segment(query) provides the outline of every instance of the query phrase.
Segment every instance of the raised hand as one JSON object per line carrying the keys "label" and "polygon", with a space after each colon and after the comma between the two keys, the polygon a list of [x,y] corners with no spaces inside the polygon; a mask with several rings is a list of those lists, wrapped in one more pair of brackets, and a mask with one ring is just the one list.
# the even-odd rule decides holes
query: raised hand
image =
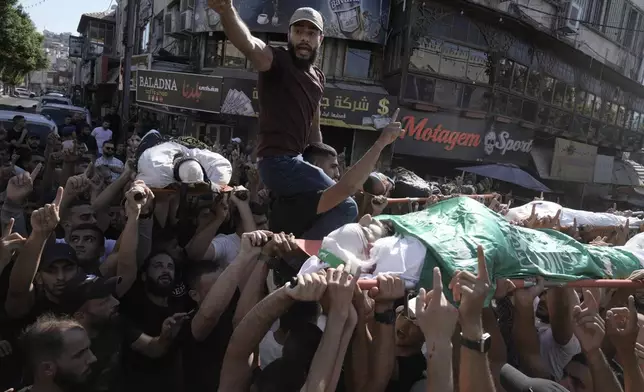
{"label": "raised hand", "polygon": [[439,267],[434,267],[433,274],[433,289],[427,293],[422,287],[416,300],[416,315],[417,323],[424,334],[427,341],[434,341],[441,340],[446,341],[450,339],[454,331],[459,315],[457,310],[446,298],[443,292],[443,286],[441,273]]}
{"label": "raised hand", "polygon": [[[331,310],[335,309],[343,309],[351,304],[357,280],[345,268],[344,263],[335,268],[328,268],[326,272],[327,291],[328,299],[331,306]],[[358,269],[356,276],[360,276],[360,270]]]}
{"label": "raised hand", "polygon": [[184,321],[188,319],[187,313],[177,313],[164,320],[162,325],[162,329],[160,334],[160,338],[167,340],[172,340],[177,336],[180,331]]}
{"label": "raised hand", "polygon": [[133,183],[131,188],[125,193],[126,203],[126,209],[128,216],[138,216],[145,205],[149,203],[154,197],[153,192],[146,185],[142,180],[138,180]]}
{"label": "raised hand", "polygon": [[378,284],[369,291],[369,296],[375,300],[376,304],[386,303],[388,304],[392,304],[397,300],[405,296],[405,288],[404,283],[400,277],[388,274],[381,274],[376,277]]}
{"label": "raised hand", "polygon": [[635,304],[635,300],[632,295],[628,297],[628,307],[613,308],[607,311],[606,316],[606,331],[611,341],[618,351],[627,352],[632,352],[635,348],[636,343],[639,330],[638,323],[638,313]]}
{"label": "raised hand", "polygon": [[93,163],[90,163],[86,169],[84,173],[70,177],[68,179],[65,186],[65,192],[70,196],[76,196],[81,194],[85,192],[92,184],[89,174],[94,168]]}
{"label": "raised hand", "polygon": [[297,244],[295,243],[295,239],[293,235],[287,235],[283,233],[273,233],[273,235],[269,242],[262,248],[262,253],[270,257],[281,257],[289,253],[293,250],[297,248]]}
{"label": "raised hand", "polygon": [[537,279],[537,284],[533,286],[528,288],[516,289],[514,293],[515,306],[519,306],[525,308],[532,309],[534,301],[545,289],[544,285],[544,281],[543,277],[538,276]]}
{"label": "raised hand", "polygon": [[27,240],[18,233],[12,233],[13,227],[15,221],[14,218],[11,218],[8,224],[2,231],[2,238],[0,241],[0,264],[7,263],[11,260],[11,257],[15,251],[20,250],[23,246],[26,241]]}
{"label": "raised hand", "polygon": [[291,286],[290,282],[286,284],[285,289],[287,294],[295,301],[308,302],[319,301],[325,293],[327,288],[327,283],[326,276],[321,273],[316,273],[312,274],[299,274],[297,277],[297,285],[294,287]]}
{"label": "raised hand", "polygon": [[605,335],[605,322],[599,314],[599,306],[597,301],[590,290],[584,290],[584,300],[581,304],[579,298],[576,292],[572,291],[573,300],[576,304],[573,309],[573,327],[574,335],[577,337],[584,352],[589,352],[601,348],[602,342]]}
{"label": "raised hand", "polygon": [[460,302],[459,311],[460,323],[463,329],[464,335],[467,332],[476,333],[480,332],[482,325],[481,315],[485,300],[490,288],[490,281],[485,260],[483,248],[480,244],[477,248],[478,273],[476,276],[468,271],[457,271],[450,282],[449,287],[453,293],[454,300]]}
{"label": "raised hand", "polygon": [[6,195],[7,199],[17,203],[22,203],[29,195],[33,190],[33,181],[38,175],[43,166],[40,162],[31,173],[26,172],[11,178],[7,186]]}
{"label": "raised hand", "polygon": [[215,11],[220,14],[230,10],[233,6],[232,5],[232,0],[208,0],[208,6]]}
{"label": "raised hand", "polygon": [[397,121],[400,110],[398,107],[394,113],[389,124],[382,130],[380,135],[376,143],[383,148],[392,143],[401,136],[403,132],[401,123]]}
{"label": "raised hand", "polygon": [[62,187],[59,187],[54,201],[50,204],[48,204],[34,211],[31,216],[31,221],[32,231],[47,236],[54,230],[60,221],[59,212],[60,205],[64,192]]}
{"label": "raised hand", "polygon": [[242,253],[251,256],[258,256],[262,251],[263,246],[269,242],[270,237],[272,233],[268,231],[257,230],[255,231],[242,234],[241,239],[241,246],[240,253]]}

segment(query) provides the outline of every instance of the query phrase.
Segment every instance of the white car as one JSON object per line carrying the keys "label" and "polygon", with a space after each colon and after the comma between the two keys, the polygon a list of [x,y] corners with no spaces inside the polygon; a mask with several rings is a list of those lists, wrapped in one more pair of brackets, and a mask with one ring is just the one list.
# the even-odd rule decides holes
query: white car
{"label": "white car", "polygon": [[73,117],[75,113],[80,113],[86,121],[91,127],[91,117],[89,112],[86,108],[77,106],[53,103],[44,105],[39,111],[40,114],[51,119],[61,130],[64,125],[66,116],[70,116]]}
{"label": "white car", "polygon": [[34,98],[36,94],[23,88],[17,87],[15,89],[15,93],[21,98]]}

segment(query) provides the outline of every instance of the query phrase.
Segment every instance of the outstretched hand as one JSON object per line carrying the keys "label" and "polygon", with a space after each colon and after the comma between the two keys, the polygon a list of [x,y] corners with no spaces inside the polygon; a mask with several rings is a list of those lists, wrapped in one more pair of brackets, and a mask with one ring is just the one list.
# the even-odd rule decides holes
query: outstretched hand
{"label": "outstretched hand", "polygon": [[7,186],[6,195],[7,199],[17,203],[21,203],[30,195],[33,190],[33,182],[37,177],[42,168],[42,163],[39,163],[31,173],[26,172],[11,178]]}
{"label": "outstretched hand", "polygon": [[31,223],[33,232],[43,234],[47,236],[56,228],[60,220],[59,211],[64,192],[62,187],[59,187],[54,201],[50,204],[48,204],[34,211],[31,216]]}

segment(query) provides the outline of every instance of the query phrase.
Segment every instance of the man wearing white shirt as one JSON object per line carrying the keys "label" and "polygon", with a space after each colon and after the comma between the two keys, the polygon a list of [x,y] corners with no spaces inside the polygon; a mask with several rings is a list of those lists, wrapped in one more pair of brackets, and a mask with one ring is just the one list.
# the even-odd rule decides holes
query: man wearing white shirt
{"label": "man wearing white shirt", "polygon": [[101,154],[103,144],[107,141],[112,139],[113,131],[110,129],[110,125],[109,121],[103,121],[102,126],[94,129],[91,134],[96,139],[98,151],[100,156]]}

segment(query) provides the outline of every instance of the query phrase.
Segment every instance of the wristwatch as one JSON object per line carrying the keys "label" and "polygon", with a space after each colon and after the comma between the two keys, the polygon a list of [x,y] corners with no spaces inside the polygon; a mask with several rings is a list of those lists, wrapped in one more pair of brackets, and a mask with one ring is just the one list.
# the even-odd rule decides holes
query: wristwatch
{"label": "wristwatch", "polygon": [[464,337],[461,331],[461,345],[472,350],[482,353],[487,353],[491,346],[491,336],[489,333],[485,333],[482,335],[480,340],[476,341],[470,340]]}
{"label": "wristwatch", "polygon": [[379,323],[388,325],[392,325],[395,323],[396,317],[396,313],[392,308],[381,313],[376,312],[374,313],[374,317],[375,321]]}

